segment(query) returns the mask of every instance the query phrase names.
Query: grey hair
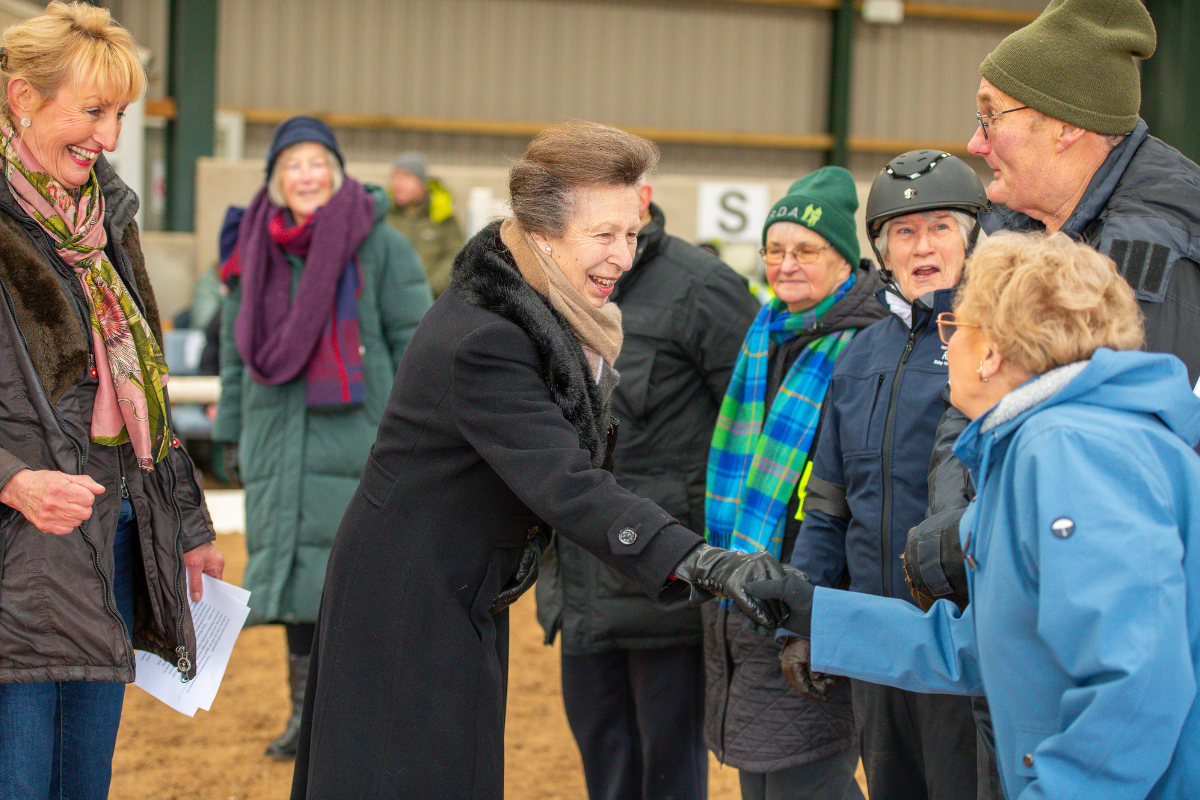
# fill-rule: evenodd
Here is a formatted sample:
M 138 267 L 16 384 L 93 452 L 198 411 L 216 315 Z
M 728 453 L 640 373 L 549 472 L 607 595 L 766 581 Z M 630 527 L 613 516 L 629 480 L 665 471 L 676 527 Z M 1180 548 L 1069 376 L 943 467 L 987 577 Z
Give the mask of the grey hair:
M 964 251 L 970 247 L 970 235 L 976 224 L 976 219 L 966 212 L 956 209 L 929 209 L 919 212 L 926 219 L 931 219 L 930 215 L 935 212 L 948 211 L 957 223 L 964 242 Z M 892 223 L 900 216 L 906 216 L 902 214 L 887 220 L 881 227 L 879 235 L 876 239 L 876 247 L 881 259 L 888 257 L 888 238 Z
M 300 145 L 310 143 L 306 142 L 298 142 L 284 149 L 275 159 L 267 185 L 268 197 L 272 204 L 282 208 L 287 206 L 281 187 L 281 165 L 285 160 L 284 156 L 294 148 Z M 328 147 L 321 145 L 331 176 L 331 182 L 332 194 L 337 194 L 344 182 L 344 172 L 335 154 L 330 151 Z

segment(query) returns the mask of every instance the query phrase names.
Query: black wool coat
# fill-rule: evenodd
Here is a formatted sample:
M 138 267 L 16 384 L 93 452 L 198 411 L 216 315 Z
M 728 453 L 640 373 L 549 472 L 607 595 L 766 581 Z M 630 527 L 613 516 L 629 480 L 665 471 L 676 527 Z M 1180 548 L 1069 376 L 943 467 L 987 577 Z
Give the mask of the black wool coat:
M 499 237 L 498 222 L 473 237 L 456 259 L 451 284 L 425 316 L 404 354 L 363 478 L 344 517 L 331 552 L 313 654 L 292 798 L 366 798 L 397 797 L 497 799 L 503 797 L 503 746 L 508 644 L 508 611 L 490 617 L 488 608 L 515 568 L 531 527 L 549 525 L 636 582 L 649 595 L 684 587 L 668 578 L 673 568 L 701 539 L 653 503 L 621 489 L 601 464 L 607 419 L 581 350 L 563 317 L 524 281 Z

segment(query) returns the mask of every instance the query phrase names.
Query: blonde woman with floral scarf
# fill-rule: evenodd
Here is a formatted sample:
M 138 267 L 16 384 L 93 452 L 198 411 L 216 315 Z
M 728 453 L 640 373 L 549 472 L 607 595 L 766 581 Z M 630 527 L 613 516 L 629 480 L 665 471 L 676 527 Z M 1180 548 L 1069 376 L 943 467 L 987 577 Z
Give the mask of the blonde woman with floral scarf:
M 224 568 L 192 464 L 172 436 L 159 317 L 133 220 L 139 200 L 106 163 L 102 153 L 115 149 L 125 108 L 144 91 L 145 77 L 131 37 L 102 8 L 54 2 L 39 16 L 7 29 L 0 44 L 0 69 L 7 89 L 0 103 L 0 291 L 0 553 L 0 797 L 106 797 L 125 684 L 134 680 L 134 648 L 156 653 L 177 668 L 183 680 L 195 677 L 195 640 L 187 601 L 201 595 L 201 572 L 220 577 Z

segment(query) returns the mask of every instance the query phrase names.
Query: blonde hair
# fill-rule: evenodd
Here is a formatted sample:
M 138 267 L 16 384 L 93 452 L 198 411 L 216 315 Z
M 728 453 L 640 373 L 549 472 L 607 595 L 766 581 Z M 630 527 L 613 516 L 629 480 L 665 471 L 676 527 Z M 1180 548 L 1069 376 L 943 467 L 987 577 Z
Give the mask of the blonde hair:
M 290 145 L 282 150 L 275 159 L 267 183 L 268 198 L 275 205 L 279 207 L 288 207 L 282 189 L 281 166 L 286 160 L 286 156 L 297 147 L 311 143 L 320 145 L 329 169 L 331 180 L 331 194 L 337 194 L 344 182 L 344 172 L 339 161 L 333 152 L 327 147 L 318 142 L 307 140 Z
M 37 94 L 37 108 L 53 99 L 61 88 L 74 78 L 80 86 L 95 85 L 106 102 L 134 101 L 145 92 L 146 76 L 137 53 L 133 37 L 112 19 L 108 11 L 82 2 L 60 2 L 56 0 L 48 5 L 44 13 L 8 27 L 0 38 L 0 78 L 6 88 L 12 78 L 21 77 L 27 80 Z M 7 91 L 0 95 L 0 111 L 7 117 L 10 113 Z
M 1048 235 L 999 232 L 978 245 L 967 262 L 964 279 L 955 301 L 955 311 L 960 317 L 980 324 L 983 334 L 995 344 L 1003 358 L 1034 375 L 1062 365 L 1090 358 L 1096 349 L 1133 350 L 1142 346 L 1144 337 L 1141 314 L 1131 287 L 1117 272 L 1113 261 L 1090 247 L 1075 242 L 1061 232 Z

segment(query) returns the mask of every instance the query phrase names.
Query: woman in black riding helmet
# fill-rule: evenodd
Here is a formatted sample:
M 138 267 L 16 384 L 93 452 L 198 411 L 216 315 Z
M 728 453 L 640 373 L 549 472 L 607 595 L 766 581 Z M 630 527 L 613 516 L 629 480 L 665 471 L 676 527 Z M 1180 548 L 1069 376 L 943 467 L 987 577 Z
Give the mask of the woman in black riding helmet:
M 825 416 L 804 506 L 805 517 L 790 561 L 818 585 L 833 586 L 848 572 L 850 591 L 912 599 L 901 562 L 910 529 L 925 520 L 929 493 L 928 476 L 936 429 L 946 407 L 941 396 L 948 382 L 945 350 L 934 323 L 938 312 L 949 311 L 967 254 L 979 233 L 975 215 L 988 204 L 982 185 L 972 169 L 952 154 L 924 149 L 897 156 L 876 177 L 866 207 L 868 234 L 888 286 L 877 295 L 891 315 L 862 332 L 838 357 L 826 402 Z M 853 704 L 871 800 L 919 800 L 943 796 L 976 796 L 976 731 L 969 698 L 917 694 L 855 680 L 852 685 Z M 819 690 L 807 670 L 807 640 L 793 641 L 780 657 L 799 689 Z

